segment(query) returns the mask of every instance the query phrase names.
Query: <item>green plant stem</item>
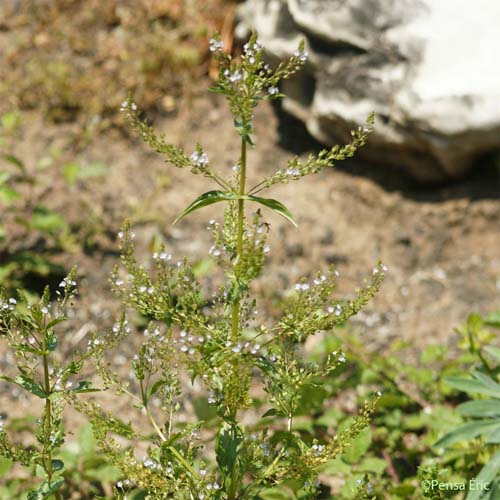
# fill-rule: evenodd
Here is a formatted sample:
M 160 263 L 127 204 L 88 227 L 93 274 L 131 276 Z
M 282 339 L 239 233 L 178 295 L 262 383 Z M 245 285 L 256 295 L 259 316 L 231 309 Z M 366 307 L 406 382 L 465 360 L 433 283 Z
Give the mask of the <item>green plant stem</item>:
M 235 265 L 241 257 L 243 249 L 244 216 L 244 201 L 243 197 L 245 193 L 246 173 L 246 142 L 244 138 L 242 138 L 241 143 L 240 172 L 239 184 L 238 215 L 237 238 L 237 253 L 235 261 Z M 232 337 L 234 343 L 238 340 L 239 325 L 240 298 L 238 295 L 232 307 Z
M 43 348 L 43 352 L 44 388 L 46 394 L 48 395 L 51 391 L 49 370 L 47 349 L 44 334 Z M 52 416 L 51 400 L 47 397 L 45 400 L 45 411 L 44 416 L 45 436 L 50 435 Z M 52 459 L 52 453 L 49 448 L 45 460 L 46 471 L 49 482 L 51 481 L 53 476 Z M 59 491 L 55 491 L 54 494 L 56 500 L 62 500 L 62 498 Z
M 175 456 L 177 460 L 185 469 L 189 474 L 193 480 L 196 479 L 196 473 L 190 465 L 178 451 L 174 446 L 168 446 L 169 451 Z M 161 441 L 166 443 L 167 439 L 164 434 L 159 427 L 147 404 L 148 403 L 144 403 L 144 407 L 148 418 L 161 440 Z M 143 389 L 141 383 L 141 392 Z
M 488 373 L 493 376 L 494 374 L 494 370 L 492 370 L 487 361 L 482 354 L 481 347 L 478 340 L 478 348 L 476 345 L 472 329 L 469 327 L 467 327 L 467 335 L 469 343 L 469 352 L 472 354 L 477 354 L 481 362 Z

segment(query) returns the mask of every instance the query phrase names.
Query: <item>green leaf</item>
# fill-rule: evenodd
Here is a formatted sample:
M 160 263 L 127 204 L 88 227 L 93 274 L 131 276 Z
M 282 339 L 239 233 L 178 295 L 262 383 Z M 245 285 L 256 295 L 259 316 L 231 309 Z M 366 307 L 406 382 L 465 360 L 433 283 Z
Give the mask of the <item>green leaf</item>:
M 0 477 L 2 477 L 6 475 L 13 468 L 14 464 L 15 463 L 11 460 L 2 456 L 0 456 Z
M 20 194 L 14 189 L 6 185 L 0 185 L 0 203 L 3 203 L 7 205 L 21 198 Z
M 22 161 L 13 155 L 7 154 L 2 154 L 1 157 L 12 165 L 19 169 L 21 172 L 25 173 L 25 167 Z
M 47 329 L 51 329 L 52 328 L 58 324 L 63 322 L 67 320 L 67 317 L 63 317 L 56 318 L 49 322 L 46 327 Z
M 267 207 L 280 214 L 290 222 L 297 228 L 297 224 L 293 216 L 286 206 L 280 202 L 274 199 L 264 198 L 259 197 L 250 195 L 244 197 L 249 200 L 254 201 Z
M 56 335 L 52 332 L 50 332 L 47 336 L 47 340 L 46 344 L 48 352 L 53 352 L 56 350 L 58 342 Z
M 70 185 L 74 185 L 78 181 L 86 179 L 104 176 L 109 173 L 109 167 L 105 164 L 101 162 L 92 162 L 87 165 L 82 165 L 75 163 L 69 163 L 64 165 L 62 170 L 65 181 Z
M 76 163 L 69 163 L 62 166 L 62 171 L 63 177 L 67 184 L 74 185 L 77 181 L 79 177 L 80 165 Z
M 278 201 L 273 199 L 263 198 L 252 195 L 245 195 L 240 197 L 236 193 L 214 190 L 205 193 L 201 195 L 195 200 L 175 219 L 174 224 L 190 213 L 194 211 L 209 205 L 223 201 L 233 201 L 239 199 L 256 202 L 265 206 L 280 214 L 288 220 L 295 226 L 297 226 L 297 224 L 289 210 L 283 204 Z
M 482 420 L 478 421 L 472 422 L 463 425 L 446 434 L 446 435 L 437 441 L 433 446 L 439 448 L 447 448 L 458 442 L 473 439 L 492 430 L 498 426 L 498 422 L 493 422 L 490 420 Z
M 85 475 L 90 478 L 101 483 L 114 483 L 120 479 L 123 475 L 119 468 L 111 464 L 101 465 L 97 468 L 85 469 Z
M 477 401 L 469 401 L 461 404 L 456 407 L 456 409 L 461 415 L 471 417 L 489 417 L 500 416 L 500 401 L 494 400 L 479 400 Z
M 223 477 L 230 478 L 235 478 L 238 464 L 238 457 L 241 452 L 241 448 L 243 444 L 243 432 L 240 426 L 234 422 L 224 422 L 219 431 L 216 438 L 215 450 L 216 454 L 216 458 L 218 465 Z
M 279 411 L 275 408 L 271 408 L 264 413 L 261 418 L 263 418 L 271 416 L 275 416 L 279 415 Z
M 290 498 L 289 494 L 284 491 L 277 488 L 271 488 L 273 489 L 268 489 L 263 491 L 259 493 L 259 497 L 258 498 L 262 500 L 290 500 Z
M 217 416 L 217 411 L 214 405 L 209 405 L 207 397 L 201 397 L 194 399 L 193 404 L 195 413 L 198 419 L 202 421 L 209 422 Z
M 15 110 L 2 114 L 0 121 L 2 128 L 4 128 L 6 132 L 10 133 L 18 126 L 21 120 L 19 111 Z
M 496 328 L 500 328 L 500 311 L 496 311 L 496 312 L 491 313 L 484 317 L 483 316 L 484 324 L 490 327 Z
M 61 460 L 57 459 L 53 459 L 51 463 L 52 463 L 52 470 L 58 472 L 56 471 L 60 471 L 64 469 L 64 462 Z
M 495 428 L 485 436 L 485 442 L 488 444 L 496 444 L 500 443 L 500 421 L 496 419 L 497 427 Z
M 52 480 L 53 481 L 45 480 L 37 490 L 33 490 L 28 493 L 28 500 L 42 500 L 49 499 L 51 495 L 59 489 L 63 484 L 65 480 L 61 477 L 57 477 Z
M 485 484 L 491 483 L 497 476 L 500 470 L 500 452 L 497 452 L 481 470 L 475 479 L 475 483 L 478 484 L 482 483 Z M 467 495 L 466 500 L 478 500 L 482 497 L 485 492 L 482 488 L 478 488 L 474 490 L 471 489 Z
M 500 391 L 494 389 L 480 380 L 468 379 L 457 377 L 445 377 L 444 380 L 447 384 L 454 388 L 464 392 L 481 394 L 500 398 Z
M 250 135 L 253 131 L 251 123 L 244 124 L 244 123 L 236 119 L 234 121 L 234 125 L 237 132 L 245 141 L 246 142 L 252 146 L 254 146 L 254 144 L 252 140 Z
M 388 465 L 386 460 L 374 457 L 367 457 L 357 466 L 356 470 L 360 472 L 364 472 L 373 473 L 380 475 L 386 470 Z
M 31 218 L 30 225 L 31 229 L 34 229 L 52 234 L 66 229 L 67 225 L 62 215 L 39 204 L 34 210 Z
M 9 172 L 5 171 L 0 171 L 0 185 L 2 185 L 6 183 L 12 176 L 13 175 Z
M 490 388 L 491 390 L 496 391 L 499 397 L 500 397 L 500 384 L 499 384 L 490 377 L 478 371 L 474 370 L 472 372 L 472 376 L 477 380 L 484 384 L 485 386 Z
M 483 320 L 481 316 L 476 313 L 472 313 L 468 316 L 467 321 L 467 326 L 470 332 L 472 333 L 476 333 L 482 328 L 483 324 Z
M 148 400 L 152 397 L 164 386 L 169 385 L 169 382 L 166 380 L 160 380 L 156 382 L 155 382 L 148 391 L 147 394 L 147 400 Z
M 83 393 L 96 392 L 100 392 L 100 389 L 94 388 L 92 388 L 92 382 L 88 381 L 80 381 L 76 387 L 72 389 L 67 390 L 66 392 L 71 393 Z
M 17 375 L 14 379 L 10 377 L 6 376 L 0 376 L 0 380 L 3 380 L 17 385 L 21 387 L 39 398 L 46 399 L 47 395 L 42 387 L 38 385 L 35 381 L 23 375 Z
M 500 348 L 499 348 L 492 346 L 485 346 L 484 349 L 487 352 L 498 361 L 500 362 Z
M 366 427 L 362 429 L 352 442 L 351 445 L 343 455 L 343 459 L 347 462 L 353 464 L 358 462 L 362 455 L 366 453 L 372 442 L 372 436 L 370 427 Z
M 205 193 L 201 195 L 195 200 L 174 220 L 174 224 L 190 213 L 204 207 L 223 201 L 235 200 L 239 198 L 235 193 L 219 191 L 220 190 L 214 190 Z
M 78 437 L 79 453 L 85 457 L 93 457 L 96 453 L 96 441 L 93 433 L 91 424 L 87 423 L 81 427 L 78 433 Z

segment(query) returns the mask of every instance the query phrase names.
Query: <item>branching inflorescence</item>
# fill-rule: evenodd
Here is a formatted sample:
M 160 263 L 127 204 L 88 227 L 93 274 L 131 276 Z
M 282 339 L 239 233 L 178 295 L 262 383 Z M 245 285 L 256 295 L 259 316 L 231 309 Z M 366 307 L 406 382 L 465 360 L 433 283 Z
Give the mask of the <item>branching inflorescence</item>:
M 226 203 L 222 222 L 210 221 L 214 242 L 209 253 L 225 272 L 226 284 L 215 292 L 210 306 L 187 258 L 176 260 L 164 247 L 152 255 L 153 270 L 135 260 L 134 234 L 127 224 L 119 234 L 122 264 L 111 274 L 111 287 L 127 308 L 137 311 L 149 321 L 139 350 L 130 361 L 135 380 L 133 390 L 110 369 L 105 354 L 132 333 L 125 313 L 107 333 L 94 333 L 82 358 L 93 357 L 104 386 L 131 397 L 149 420 L 153 434 L 134 428 L 73 393 L 62 391 L 63 396 L 91 419 L 98 443 L 111 462 L 121 469 L 125 478 L 115 487 L 116 498 L 123 498 L 131 485 L 143 488 L 151 499 L 255 499 L 264 489 L 293 479 L 302 493 L 300 498 L 316 498 L 318 469 L 343 452 L 369 422 L 380 394 L 373 395 L 348 429 L 321 441 L 294 430 L 294 418 L 304 390 L 330 376 L 346 361 L 346 354 L 339 350 L 325 355 L 322 363 L 308 362 L 301 347 L 308 336 L 333 329 L 358 312 L 378 291 L 387 269 L 380 263 L 374 268 L 370 281 L 351 298 L 333 298 L 339 272 L 333 267 L 297 284 L 284 301 L 281 316 L 272 327 L 257 324 L 251 284 L 261 273 L 270 249 L 266 241 L 269 225 L 262 216 L 269 208 L 296 225 L 290 210 L 277 200 L 256 195 L 278 183 L 286 183 L 320 171 L 350 156 L 365 143 L 374 123 L 371 115 L 365 125 L 352 133 L 352 143 L 311 155 L 303 162 L 297 157 L 254 186 L 247 186 L 247 148 L 253 146 L 253 110 L 263 99 L 281 99 L 280 81 L 290 77 L 304 65 L 308 55 L 302 42 L 293 56 L 273 70 L 264 60 L 264 50 L 255 35 L 251 37 L 240 60 L 230 57 L 218 36 L 210 40 L 210 49 L 219 65 L 219 78 L 211 90 L 225 96 L 234 117 L 235 130 L 240 137 L 241 152 L 229 176 L 218 173 L 199 143 L 190 154 L 169 143 L 144 121 L 130 96 L 121 107 L 132 128 L 168 163 L 211 179 L 218 186 L 196 198 L 178 217 L 177 221 L 194 211 L 215 203 Z M 184 395 L 182 369 L 206 388 L 208 402 L 216 412 L 214 446 L 198 437 L 204 422 L 186 425 L 176 418 Z M 274 417 L 273 428 L 243 425 L 241 416 L 253 404 L 251 389 L 260 384 L 271 406 L 263 417 Z M 131 447 L 124 447 L 118 436 L 133 440 L 144 439 L 149 443 L 147 456 L 139 460 Z M 32 331 L 53 331 L 46 323 L 33 324 L 34 309 L 22 334 L 27 339 Z M 3 329 L 12 329 L 12 316 L 22 319 L 9 305 L 0 315 Z M 6 441 L 1 450 L 24 463 L 30 460 Z M 250 205 L 259 205 L 250 218 L 244 210 Z M 52 476 L 45 455 L 45 466 L 49 483 Z M 43 398 L 55 389 L 46 387 Z M 369 498 L 363 489 L 358 498 Z M 49 337 L 40 355 L 48 349 Z

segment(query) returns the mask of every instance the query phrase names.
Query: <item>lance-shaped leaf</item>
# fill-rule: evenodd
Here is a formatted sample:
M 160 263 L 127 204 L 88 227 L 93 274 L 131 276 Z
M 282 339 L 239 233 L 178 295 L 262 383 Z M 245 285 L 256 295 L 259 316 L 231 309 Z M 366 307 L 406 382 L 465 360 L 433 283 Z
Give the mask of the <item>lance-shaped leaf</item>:
M 474 379 L 467 379 L 459 377 L 445 377 L 444 380 L 447 385 L 464 392 L 471 393 L 475 393 L 500 398 L 500 387 L 496 387 L 496 383 L 490 379 L 487 383 L 485 379 L 489 378 L 485 376 L 479 377 L 477 376 L 477 372 L 473 373 Z
M 466 500 L 493 499 L 498 497 L 493 493 L 491 485 L 492 481 L 496 478 L 500 469 L 500 452 L 498 452 L 490 459 L 488 463 L 484 466 L 476 477 L 474 481 L 477 485 L 488 485 L 488 490 L 491 495 L 487 495 L 486 489 L 480 488 L 471 489 L 467 495 Z
M 236 200 L 239 196 L 234 193 L 229 192 L 225 192 L 218 190 L 212 190 L 201 195 L 195 200 L 175 219 L 174 224 L 190 213 L 209 205 L 224 201 Z
M 478 400 L 474 401 L 469 401 L 461 404 L 456 407 L 456 409 L 461 415 L 471 417 L 500 417 L 500 401 L 496 400 Z
M 51 480 L 47 479 L 41 484 L 37 490 L 33 490 L 29 491 L 27 496 L 28 500 L 42 500 L 49 499 L 64 483 L 64 478 L 58 476 Z
M 17 385 L 21 387 L 36 396 L 42 399 L 47 399 L 48 395 L 43 388 L 32 379 L 23 375 L 18 375 L 17 377 L 13 378 L 6 376 L 0 376 L 0 380 L 3 380 Z
M 439 448 L 447 448 L 458 442 L 470 440 L 492 431 L 498 426 L 498 422 L 490 420 L 480 420 L 476 421 L 470 422 L 459 427 L 448 433 L 436 442 L 433 446 Z
M 252 195 L 248 195 L 243 198 L 256 202 L 265 206 L 280 214 L 289 221 L 297 228 L 297 224 L 293 216 L 286 206 L 280 202 L 274 199 L 258 197 Z
M 232 201 L 240 199 L 251 201 L 261 204 L 271 209 L 284 217 L 297 227 L 297 224 L 289 210 L 280 202 L 274 199 L 258 197 L 253 195 L 247 195 L 239 196 L 237 193 L 215 190 L 204 193 L 195 200 L 175 219 L 174 224 L 190 213 L 203 207 L 223 201 Z

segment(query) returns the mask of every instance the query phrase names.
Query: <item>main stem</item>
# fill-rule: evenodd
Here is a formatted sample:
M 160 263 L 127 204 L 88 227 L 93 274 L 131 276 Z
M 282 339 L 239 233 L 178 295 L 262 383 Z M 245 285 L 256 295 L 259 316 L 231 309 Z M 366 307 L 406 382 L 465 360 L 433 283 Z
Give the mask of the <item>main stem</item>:
M 243 249 L 244 217 L 244 199 L 242 198 L 245 194 L 246 172 L 246 141 L 242 137 L 241 144 L 240 171 L 239 184 L 238 215 L 237 238 L 237 253 L 235 263 L 237 263 L 241 257 Z M 240 298 L 238 295 L 232 307 L 232 337 L 234 343 L 238 340 L 239 327 Z
M 47 348 L 44 335 L 43 350 L 44 387 L 46 395 L 48 395 L 51 389 L 50 384 L 50 378 L 48 360 Z M 45 400 L 45 417 L 44 421 L 45 431 L 44 433 L 46 438 L 51 435 L 52 415 L 51 400 L 47 397 Z M 46 455 L 45 462 L 46 471 L 49 482 L 51 481 L 53 476 L 52 459 L 52 452 L 49 450 Z M 62 500 L 60 493 L 57 489 L 54 494 L 56 500 Z

